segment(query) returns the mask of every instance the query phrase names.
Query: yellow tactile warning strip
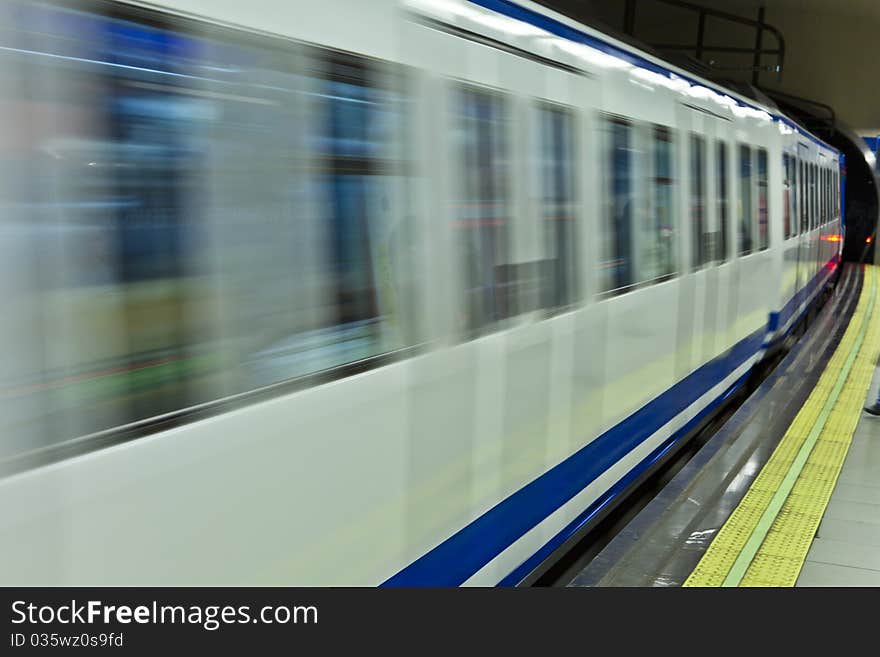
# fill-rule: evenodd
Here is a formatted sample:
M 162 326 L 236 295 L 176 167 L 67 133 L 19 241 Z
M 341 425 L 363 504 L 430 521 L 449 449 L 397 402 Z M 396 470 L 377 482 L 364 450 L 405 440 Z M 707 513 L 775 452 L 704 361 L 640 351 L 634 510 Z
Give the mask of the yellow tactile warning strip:
M 880 326 L 876 301 L 878 284 L 876 267 L 865 267 L 865 278 L 858 304 L 843 338 L 811 394 L 751 487 L 710 545 L 684 586 L 794 586 L 837 480 L 858 422 L 880 348 Z

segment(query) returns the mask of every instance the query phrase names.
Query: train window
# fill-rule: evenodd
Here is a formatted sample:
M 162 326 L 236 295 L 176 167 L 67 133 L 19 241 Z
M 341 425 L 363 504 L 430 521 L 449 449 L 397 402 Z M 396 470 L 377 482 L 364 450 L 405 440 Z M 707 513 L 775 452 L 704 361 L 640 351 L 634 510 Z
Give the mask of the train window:
M 834 221 L 837 216 L 837 178 L 836 163 L 833 163 L 833 167 L 830 171 L 830 182 L 829 180 L 831 197 L 831 210 L 830 221 Z
M 668 279 L 677 269 L 677 251 L 676 247 L 677 225 L 675 212 L 674 163 L 675 158 L 674 135 L 668 127 L 655 125 L 637 125 L 630 128 L 631 151 L 628 165 L 618 161 L 619 170 L 616 181 L 610 181 L 622 195 L 618 195 L 618 202 L 628 203 L 632 208 L 618 207 L 616 214 L 628 215 L 623 219 L 630 221 L 632 258 L 630 269 L 630 284 L 650 284 Z M 630 177 L 629 189 L 624 189 L 622 179 L 628 170 Z
M 790 189 L 791 199 L 791 236 L 795 236 L 799 234 L 800 227 L 799 222 L 799 180 L 798 161 L 796 156 L 793 153 L 790 157 L 790 179 L 791 185 Z
M 816 168 L 814 164 L 810 164 L 810 230 L 816 229 Z
M 690 138 L 690 197 L 693 247 L 692 251 L 693 263 L 693 268 L 698 269 L 711 262 L 713 250 L 713 235 L 708 226 L 705 209 L 705 140 L 701 135 L 692 134 Z
M 317 93 L 310 106 L 315 121 L 310 131 L 315 152 L 313 162 L 319 207 L 315 211 L 323 244 L 324 316 L 314 327 L 322 336 L 322 348 L 335 354 L 321 363 L 323 369 L 376 355 L 386 341 L 393 282 L 390 275 L 392 246 L 400 246 L 400 226 L 393 222 L 391 199 L 398 169 L 393 158 L 394 137 L 400 126 L 400 97 L 365 60 L 338 53 L 315 53 L 317 76 L 308 84 Z M 309 331 L 308 339 L 316 343 L 318 337 Z M 276 344 L 272 353 L 278 354 Z
M 831 222 L 833 215 L 833 197 L 832 174 L 831 169 L 826 169 L 826 224 Z
M 814 190 L 813 177 L 813 171 L 812 164 L 808 163 L 806 169 L 807 178 L 806 179 L 806 196 L 807 218 L 807 223 L 806 228 L 808 233 L 814 228 L 814 216 L 815 208 L 814 203 L 815 199 L 813 194 Z
M 792 198 L 791 207 L 791 235 L 796 237 L 800 232 L 799 206 L 800 202 L 800 191 L 799 164 L 795 154 L 790 155 L 791 181 L 791 188 L 790 190 Z
M 815 229 L 818 224 L 819 209 L 818 204 L 818 195 L 817 166 L 814 164 L 811 165 L 811 175 L 810 179 L 811 183 L 811 205 L 812 209 L 811 218 L 811 229 Z
M 800 234 L 800 227 L 798 215 L 798 207 L 800 202 L 799 197 L 799 180 L 798 161 L 793 154 L 790 158 L 790 168 L 791 178 L 790 191 L 791 235 L 794 236 Z
M 400 170 L 392 152 L 401 126 L 400 95 L 380 71 L 365 60 L 347 54 L 304 48 L 297 56 L 308 75 L 300 79 L 294 70 L 284 77 L 263 73 L 253 77 L 271 89 L 271 106 L 260 108 L 257 102 L 223 101 L 224 129 L 216 134 L 215 201 L 222 206 L 223 276 L 240 297 L 228 314 L 242 331 L 244 326 L 259 327 L 238 341 L 243 362 L 237 388 L 245 390 L 361 362 L 401 346 L 401 305 L 396 297 L 398 258 L 405 243 L 392 201 Z
M 757 187 L 758 233 L 759 243 L 758 248 L 765 251 L 769 245 L 768 199 L 768 158 L 767 151 L 763 148 L 757 150 Z
M 834 204 L 833 173 L 830 168 L 827 172 L 827 181 L 828 201 L 827 205 L 828 209 L 827 221 L 831 222 L 833 218 L 834 214 L 833 206 Z
M 53 180 L 26 203 L 45 220 L 20 223 L 22 239 L 47 245 L 45 269 L 64 273 L 57 282 L 28 291 L 38 303 L 52 298 L 52 310 L 28 330 L 43 337 L 28 358 L 30 370 L 15 371 L 16 390 L 2 393 L 33 415 L 15 420 L 36 427 L 48 442 L 108 429 L 306 375 L 366 360 L 399 347 L 391 311 L 400 228 L 393 224 L 392 188 L 400 175 L 392 157 L 401 98 L 387 77 L 366 61 L 291 43 L 120 7 L 112 16 L 41 4 L 39 9 L 21 13 L 0 39 L 40 32 L 46 37 L 15 56 L 23 69 L 40 79 L 65 80 L 52 89 L 16 87 L 15 107 L 37 107 L 48 116 L 15 153 L 3 152 L 3 162 Z
M 822 223 L 823 225 L 827 223 L 829 218 L 829 197 L 828 174 L 827 168 L 823 167 L 822 170 L 822 194 L 823 200 L 822 204 L 823 210 Z
M 830 223 L 833 218 L 833 176 L 832 172 L 829 168 L 826 172 L 826 176 L 827 184 L 826 182 L 827 196 L 827 212 L 826 221 Z
M 795 155 L 791 155 L 792 188 L 791 189 L 794 200 L 792 204 L 792 236 L 800 235 L 800 209 L 801 199 L 800 180 L 799 161 Z
M 839 163 L 834 169 L 834 216 L 835 220 L 839 219 L 841 212 L 841 189 Z
M 835 168 L 834 177 L 835 199 L 835 220 L 839 219 L 841 215 L 841 205 L 842 201 L 841 196 L 841 186 L 840 173 L 839 169 Z
M 807 169 L 808 175 L 807 180 L 807 184 L 809 188 L 809 212 L 807 216 L 807 228 L 812 231 L 816 226 L 816 167 L 811 162 Z
M 675 247 L 676 223 L 673 211 L 674 201 L 673 175 L 674 145 L 672 133 L 667 127 L 645 124 L 631 126 L 629 163 L 630 187 L 628 191 L 630 209 L 624 208 L 618 211 L 629 215 L 631 242 L 630 284 L 650 284 L 665 280 L 675 271 Z M 621 181 L 617 180 L 616 184 L 620 190 Z
M 838 199 L 839 189 L 837 176 L 836 163 L 834 163 L 835 168 L 832 169 L 831 174 L 831 197 L 832 195 L 831 204 L 832 204 L 831 211 L 831 221 L 836 221 L 838 214 L 838 209 L 839 201 Z
M 832 176 L 830 169 L 826 169 L 826 222 L 830 222 L 833 214 L 833 199 Z
M 459 251 L 463 258 L 463 316 L 464 330 L 471 335 L 489 330 L 501 320 L 516 315 L 515 275 L 508 265 L 509 240 L 508 159 L 508 119 L 505 98 L 494 92 L 467 87 L 457 89 L 456 126 L 458 131 L 460 200 L 456 205 L 454 221 Z
M 830 222 L 833 214 L 833 199 L 832 176 L 831 171 L 829 168 L 826 172 L 826 205 L 827 211 L 826 218 L 826 222 Z
M 808 233 L 811 229 L 812 203 L 811 178 L 811 166 L 809 163 L 805 163 L 804 168 L 804 220 L 805 222 L 804 231 Z
M 601 289 L 608 291 L 623 290 L 634 283 L 632 256 L 632 240 L 631 229 L 633 209 L 632 144 L 632 125 L 624 119 L 613 117 L 607 120 L 608 201 L 607 206 L 609 231 L 603 231 L 604 248 L 600 268 Z
M 753 249 L 754 219 L 753 214 L 752 169 L 751 149 L 746 145 L 740 144 L 739 149 L 739 202 L 738 206 L 739 238 L 739 255 L 749 255 Z
M 787 239 L 791 237 L 791 205 L 792 201 L 791 184 L 791 158 L 787 153 L 783 153 L 783 174 L 784 178 L 783 183 L 783 226 L 784 238 Z
M 810 162 L 807 167 L 807 190 L 808 202 L 807 206 L 808 210 L 807 221 L 807 227 L 808 231 L 812 231 L 815 226 L 815 187 L 814 170 L 813 166 Z
M 729 202 L 728 195 L 729 191 L 728 178 L 728 153 L 727 144 L 719 140 L 716 144 L 716 182 L 717 210 L 719 221 L 719 237 L 717 245 L 717 257 L 720 262 L 725 262 L 728 257 L 728 225 Z
M 677 228 L 674 207 L 674 173 L 673 169 L 674 145 L 671 131 L 667 127 L 656 126 L 653 131 L 653 190 L 651 202 L 652 236 L 651 242 L 654 247 L 654 261 L 650 278 L 660 278 L 670 276 L 676 271 L 676 242 Z
M 815 172 L 812 163 L 809 163 L 807 169 L 807 186 L 808 206 L 807 225 L 808 231 L 812 231 L 815 226 Z
M 570 110 L 547 105 L 539 107 L 541 190 L 541 214 L 547 258 L 542 267 L 546 272 L 542 277 L 541 303 L 544 308 L 564 308 L 577 300 L 577 247 L 578 241 L 574 202 L 574 142 L 573 115 Z
M 806 177 L 806 165 L 803 160 L 799 160 L 799 177 L 798 175 L 799 187 L 798 202 L 800 209 L 799 233 L 802 234 L 806 232 L 808 228 L 808 202 Z
M 837 203 L 836 172 L 835 167 L 829 170 L 829 181 L 830 203 L 830 212 L 829 221 L 835 221 L 837 213 L 836 207 Z M 832 163 L 833 167 L 836 163 Z
M 34 191 L 18 190 L 20 211 L 8 219 L 31 245 L 44 273 L 27 293 L 44 314 L 29 317 L 36 340 L 24 371 L 13 373 L 14 385 L 0 394 L 25 412 L 1 415 L 18 419 L 22 433 L 33 427 L 47 443 L 70 438 L 172 411 L 211 399 L 223 354 L 212 329 L 201 274 L 206 249 L 202 238 L 206 207 L 195 203 L 200 186 L 202 144 L 216 104 L 205 97 L 212 80 L 200 87 L 201 99 L 182 81 L 171 81 L 191 66 L 180 53 L 199 42 L 172 31 L 170 22 L 158 21 L 153 25 L 44 5 L 19 15 L 12 25 L 4 25 L 4 40 L 39 32 L 41 37 L 16 55 L 21 74 L 56 82 L 43 88 L 14 85 L 6 87 L 6 106 L 19 105 L 22 123 L 38 108 L 45 117 L 15 149 L 4 148 L 5 173 L 15 168 L 30 169 Z M 149 70 L 130 65 L 137 58 L 150 62 Z M 55 47 L 63 47 L 64 57 L 51 54 Z M 27 221 L 26 206 L 38 222 Z M 172 39 L 181 46 L 179 50 L 166 45 Z
M 830 176 L 830 171 L 826 168 L 824 171 L 824 183 L 825 201 L 824 205 L 825 209 L 825 218 L 824 216 L 825 223 L 829 223 L 831 216 L 831 189 L 829 180 Z

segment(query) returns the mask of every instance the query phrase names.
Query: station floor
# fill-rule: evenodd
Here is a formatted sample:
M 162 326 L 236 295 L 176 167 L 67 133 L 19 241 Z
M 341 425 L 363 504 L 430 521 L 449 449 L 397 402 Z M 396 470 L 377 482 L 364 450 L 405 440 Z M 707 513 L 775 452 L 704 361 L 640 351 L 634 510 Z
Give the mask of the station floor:
M 838 479 L 797 581 L 797 586 L 880 586 L 880 418 L 862 412 Z M 865 406 L 876 400 L 880 388 L 880 368 L 876 368 Z

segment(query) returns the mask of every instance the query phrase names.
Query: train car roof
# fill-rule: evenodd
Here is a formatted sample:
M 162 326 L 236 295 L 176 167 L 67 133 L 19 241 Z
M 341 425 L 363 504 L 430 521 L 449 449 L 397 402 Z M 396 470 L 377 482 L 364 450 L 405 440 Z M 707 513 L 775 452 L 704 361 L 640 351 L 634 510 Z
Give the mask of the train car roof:
M 808 131 L 777 108 L 764 105 L 720 84 L 706 80 L 693 73 L 681 69 L 657 57 L 616 39 L 596 29 L 582 24 L 545 7 L 526 0 L 462 0 L 467 3 L 477 6 L 518 22 L 526 24 L 556 37 L 591 48 L 605 55 L 646 71 L 646 75 L 652 74 L 673 82 L 686 83 L 722 94 L 739 107 L 759 111 L 784 124 L 790 129 L 821 147 L 839 155 L 839 151 Z M 450 3 L 445 0 L 414 0 L 413 4 L 420 6 L 454 8 L 457 3 Z

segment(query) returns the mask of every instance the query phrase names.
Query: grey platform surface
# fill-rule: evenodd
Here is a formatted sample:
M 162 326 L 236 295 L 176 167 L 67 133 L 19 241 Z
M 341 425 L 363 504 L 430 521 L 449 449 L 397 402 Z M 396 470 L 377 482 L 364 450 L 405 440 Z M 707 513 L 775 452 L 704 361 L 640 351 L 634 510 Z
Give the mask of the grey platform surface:
M 797 582 L 797 586 L 880 586 L 880 418 L 863 413 L 855 431 L 850 449 L 830 501 Z M 876 368 L 866 404 L 874 400 L 880 387 L 880 368 Z

